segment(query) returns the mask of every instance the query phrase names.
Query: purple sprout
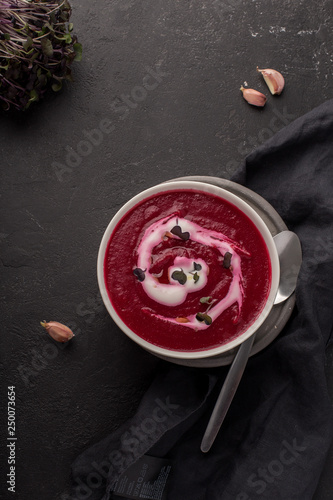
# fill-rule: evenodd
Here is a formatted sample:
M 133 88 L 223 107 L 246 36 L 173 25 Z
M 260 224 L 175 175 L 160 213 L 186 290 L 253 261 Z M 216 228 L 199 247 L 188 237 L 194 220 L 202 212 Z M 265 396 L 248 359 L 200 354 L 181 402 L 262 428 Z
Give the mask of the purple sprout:
M 40 100 L 44 95 L 47 89 L 51 88 L 55 91 L 60 90 L 64 80 L 72 81 L 71 63 L 75 60 L 81 60 L 82 48 L 73 32 L 73 24 L 69 22 L 71 14 L 71 7 L 67 0 L 57 0 L 52 3 L 42 0 L 0 0 L 0 102 L 5 110 L 13 109 L 20 110 L 26 110 L 32 102 Z

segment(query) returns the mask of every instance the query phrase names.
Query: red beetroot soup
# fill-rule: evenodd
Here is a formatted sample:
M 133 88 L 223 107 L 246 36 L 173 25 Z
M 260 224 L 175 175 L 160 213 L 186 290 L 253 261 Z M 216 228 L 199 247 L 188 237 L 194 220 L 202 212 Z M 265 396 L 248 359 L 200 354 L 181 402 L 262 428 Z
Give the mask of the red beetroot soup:
M 148 342 L 163 348 L 176 351 L 198 351 L 218 347 L 241 335 L 258 317 L 263 309 L 270 291 L 271 281 L 271 267 L 267 247 L 259 231 L 251 220 L 233 204 L 214 195 L 190 189 L 181 189 L 176 191 L 167 191 L 152 196 L 137 204 L 118 223 L 109 241 L 104 261 L 104 278 L 110 300 L 115 310 L 124 323 L 136 334 Z

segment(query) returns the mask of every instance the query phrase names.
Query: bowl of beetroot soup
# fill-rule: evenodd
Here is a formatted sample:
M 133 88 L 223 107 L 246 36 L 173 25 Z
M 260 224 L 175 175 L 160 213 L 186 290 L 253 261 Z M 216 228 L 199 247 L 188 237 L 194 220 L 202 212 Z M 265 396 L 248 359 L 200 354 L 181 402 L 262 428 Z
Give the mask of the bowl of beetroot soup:
M 279 260 L 272 235 L 261 217 L 241 198 L 220 187 L 196 181 L 172 181 L 149 188 L 130 199 L 114 216 L 105 231 L 99 249 L 97 267 L 98 284 L 104 304 L 112 318 L 122 331 L 138 344 L 155 355 L 180 360 L 198 359 L 216 356 L 236 347 L 254 333 L 265 320 L 272 309 L 279 282 Z

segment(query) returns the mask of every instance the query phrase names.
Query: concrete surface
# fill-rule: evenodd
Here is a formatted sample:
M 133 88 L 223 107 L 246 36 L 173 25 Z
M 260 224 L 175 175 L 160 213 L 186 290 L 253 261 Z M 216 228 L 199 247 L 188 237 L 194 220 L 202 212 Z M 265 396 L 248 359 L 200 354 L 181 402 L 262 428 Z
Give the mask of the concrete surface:
M 17 447 L 16 494 L 8 494 L 2 471 L 0 497 L 18 500 L 62 500 L 69 491 L 71 462 L 83 450 L 116 428 L 132 414 L 154 374 L 158 361 L 137 347 L 116 328 L 101 302 L 96 279 L 96 258 L 103 231 L 120 206 L 139 191 L 161 181 L 184 175 L 207 175 L 229 177 L 249 152 L 291 121 L 332 97 L 332 2 L 303 0 L 186 0 L 111 0 L 72 0 L 74 30 L 83 46 L 83 60 L 73 66 L 75 80 L 58 95 L 52 95 L 33 107 L 29 113 L 18 115 L 0 113 L 1 193 L 0 255 L 1 259 L 1 401 L 5 398 L 8 385 L 15 385 L 16 403 Z M 256 70 L 257 66 L 278 68 L 285 76 L 287 86 L 280 97 L 269 96 L 265 109 L 254 109 L 243 100 L 239 88 L 244 82 L 268 95 L 266 85 Z M 55 345 L 38 324 L 43 319 L 60 321 L 72 327 L 77 337 L 67 346 Z M 332 450 L 314 500 L 332 500 L 332 478 L 333 455 Z M 6 417 L 3 406 L 1 420 L 1 454 L 6 448 Z M 327 365 L 328 379 L 333 392 L 333 356 L 330 350 Z

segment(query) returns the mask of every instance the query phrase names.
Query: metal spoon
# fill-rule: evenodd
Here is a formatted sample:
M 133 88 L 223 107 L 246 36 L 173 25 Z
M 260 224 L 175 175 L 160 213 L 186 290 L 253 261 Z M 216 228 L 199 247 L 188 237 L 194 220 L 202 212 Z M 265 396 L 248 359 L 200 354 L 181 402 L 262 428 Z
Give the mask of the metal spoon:
M 226 415 L 237 389 L 241 379 L 251 351 L 255 337 L 255 333 L 241 344 L 233 361 L 219 395 L 201 443 L 201 451 L 205 453 L 209 451 L 217 435 Z M 298 236 L 294 233 L 290 231 L 282 231 L 275 236 L 274 239 L 278 254 L 280 263 L 280 281 L 278 291 L 275 299 L 274 304 L 279 304 L 288 298 L 294 292 L 302 260 L 302 254 L 300 242 Z

